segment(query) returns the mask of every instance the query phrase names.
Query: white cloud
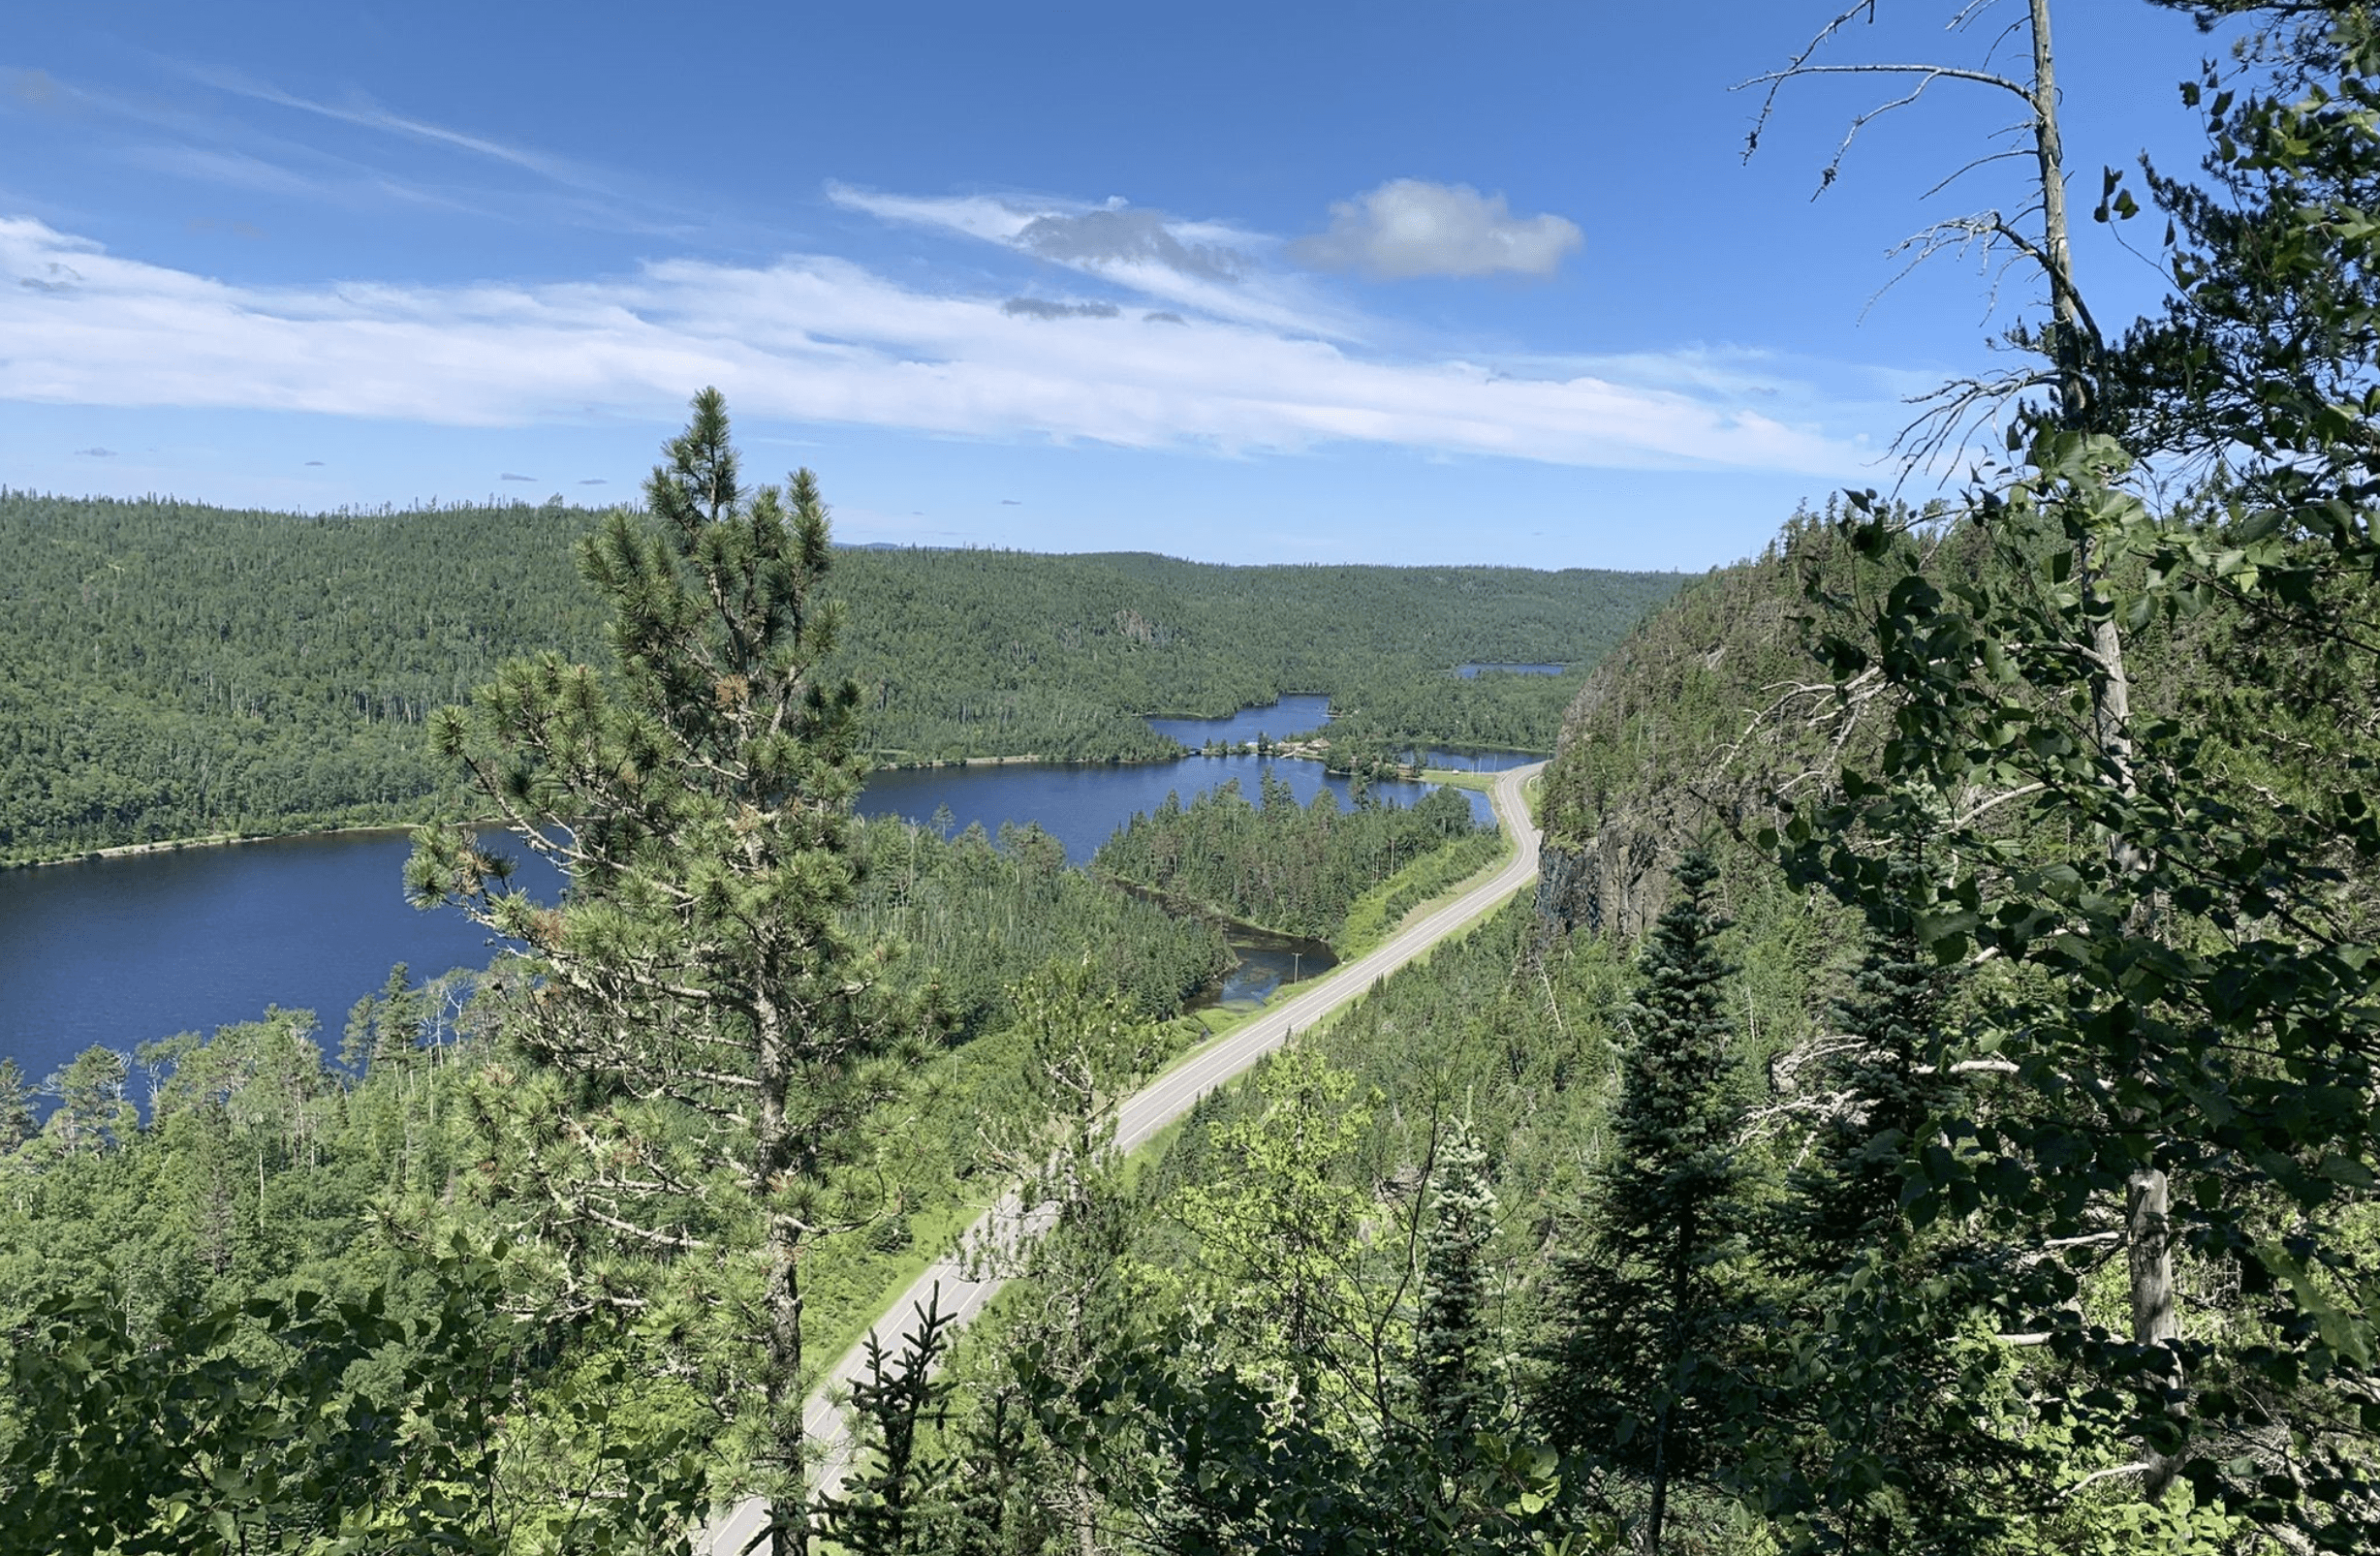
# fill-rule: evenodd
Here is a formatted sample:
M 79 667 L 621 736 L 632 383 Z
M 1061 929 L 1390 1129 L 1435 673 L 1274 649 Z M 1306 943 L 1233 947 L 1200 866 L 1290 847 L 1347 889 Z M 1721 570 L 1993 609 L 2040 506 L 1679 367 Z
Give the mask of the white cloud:
M 1036 207 L 1056 203 L 1014 202 L 986 196 L 919 197 L 881 193 L 830 180 L 825 191 L 831 203 L 890 222 L 949 231 L 989 242 L 1009 244 L 1035 219 Z M 1080 209 L 1079 205 L 1059 208 Z
M 1505 196 L 1485 197 L 1468 185 L 1446 185 L 1415 179 L 1395 179 L 1351 201 L 1333 202 L 1329 232 L 1298 240 L 1289 247 L 1292 259 L 1319 268 L 1359 270 L 1393 279 L 1431 276 L 1479 276 L 1502 271 L 1549 276 L 1583 239 L 1578 226 L 1550 213 L 1519 219 L 1511 213 Z
M 1832 475 L 1856 472 L 1863 454 L 1836 439 L 1717 396 L 1564 369 L 1518 377 L 1473 361 L 1383 359 L 1309 334 L 1208 318 L 1159 330 L 1136 317 L 1010 311 L 1003 297 L 941 296 L 905 287 L 840 259 L 795 255 L 764 267 L 672 260 L 621 278 L 566 284 L 241 286 L 120 257 L 32 220 L 0 218 L 0 399 L 76 404 L 279 409 L 450 424 L 509 425 L 583 420 L 591 409 L 672 420 L 692 389 L 716 383 L 747 419 L 855 423 L 951 434 L 1095 440 L 1124 447 L 1291 451 L 1340 441 L 1629 469 L 1705 466 Z
M 826 191 L 831 202 L 883 220 L 965 236 L 1066 268 L 1174 307 L 1277 330 L 1349 341 L 1363 334 L 1370 324 L 1314 293 L 1302 280 L 1265 269 L 1260 261 L 1278 245 L 1275 239 L 1220 222 L 1184 220 L 1113 198 L 1101 205 L 1036 195 L 924 197 L 886 194 L 830 182 Z

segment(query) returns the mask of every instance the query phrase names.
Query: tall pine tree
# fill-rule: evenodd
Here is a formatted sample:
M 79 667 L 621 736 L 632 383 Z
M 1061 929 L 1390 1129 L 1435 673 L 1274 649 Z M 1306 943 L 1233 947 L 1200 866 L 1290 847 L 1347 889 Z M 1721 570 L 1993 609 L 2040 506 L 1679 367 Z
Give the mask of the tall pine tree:
M 888 1000 L 839 920 L 857 872 L 848 811 L 861 772 L 851 731 L 858 692 L 820 673 L 839 618 L 821 589 L 830 557 L 826 508 L 807 470 L 785 490 L 742 486 L 722 396 L 706 389 L 644 488 L 651 522 L 621 511 L 580 548 L 580 571 L 612 609 L 607 671 L 547 656 L 507 665 L 467 707 L 441 710 L 431 735 L 522 844 L 562 869 L 571 887 L 560 904 L 542 904 L 510 886 L 510 866 L 462 829 L 420 833 L 406 880 L 418 903 L 456 902 L 475 920 L 527 947 L 528 993 L 515 1004 L 508 1036 L 563 1084 L 502 1087 L 523 1113 L 513 1133 L 548 1141 L 547 1159 L 532 1163 L 535 1227 L 571 1251 L 610 1242 L 657 1271 L 743 1272 L 736 1301 L 698 1304 L 727 1314 L 753 1359 L 750 1381 L 715 1402 L 724 1415 L 752 1424 L 772 1505 L 773 1556 L 806 1550 L 810 1536 L 803 1480 L 801 1252 L 816 1235 L 856 1218 L 829 1191 L 863 1122 L 920 1053 L 921 1016 Z

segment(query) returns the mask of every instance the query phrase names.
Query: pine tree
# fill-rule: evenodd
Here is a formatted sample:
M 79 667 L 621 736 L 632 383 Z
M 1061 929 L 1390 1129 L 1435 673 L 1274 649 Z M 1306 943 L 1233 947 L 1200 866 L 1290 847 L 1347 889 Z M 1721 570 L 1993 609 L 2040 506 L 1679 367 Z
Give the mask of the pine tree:
M 571 889 L 556 906 L 509 887 L 510 866 L 461 829 L 420 833 L 406 881 L 418 903 L 457 902 L 476 921 L 529 948 L 525 994 L 514 1004 L 508 1036 L 565 1084 L 498 1087 L 500 1104 L 544 1109 L 506 1133 L 550 1141 L 549 1160 L 533 1163 L 543 1221 L 573 1250 L 610 1239 L 638 1259 L 716 1275 L 723 1261 L 757 1268 L 757 1413 L 740 1388 L 719 1400 L 721 1411 L 759 1423 L 757 1454 L 774 1499 L 770 1535 L 774 1556 L 804 1549 L 800 1254 L 806 1241 L 851 1220 L 827 1192 L 864 1120 L 921 1055 L 922 1015 L 889 1002 L 839 920 L 857 873 L 848 812 L 861 776 L 852 729 L 858 691 L 820 674 L 840 618 L 821 591 L 830 556 L 826 510 L 811 473 L 797 472 L 786 490 L 742 487 L 721 395 L 706 389 L 644 488 L 651 522 L 622 511 L 580 548 L 581 573 L 611 608 L 608 672 L 548 655 L 507 665 L 467 709 L 443 709 L 431 737 L 523 844 L 566 872 Z
M 1742 1394 L 1733 1367 L 1744 1305 L 1726 1265 L 1737 1256 L 1745 1214 L 1735 1136 L 1741 1119 L 1731 1074 L 1732 1026 L 1724 1011 L 1722 984 L 1733 971 L 1718 956 L 1715 938 L 1728 927 L 1710 901 L 1716 871 L 1706 852 L 1688 852 L 1676 870 L 1676 892 L 1640 956 L 1636 995 L 1626 1013 L 1621 1085 L 1606 1152 L 1593 1172 L 1583 1247 L 1564 1262 L 1564 1330 L 1555 1351 L 1549 1404 L 1558 1441 L 1575 1453 L 1643 1478 L 1647 1498 L 1641 1545 L 1658 1556 L 1673 1485 L 1712 1470 L 1742 1424 L 1734 1408 Z

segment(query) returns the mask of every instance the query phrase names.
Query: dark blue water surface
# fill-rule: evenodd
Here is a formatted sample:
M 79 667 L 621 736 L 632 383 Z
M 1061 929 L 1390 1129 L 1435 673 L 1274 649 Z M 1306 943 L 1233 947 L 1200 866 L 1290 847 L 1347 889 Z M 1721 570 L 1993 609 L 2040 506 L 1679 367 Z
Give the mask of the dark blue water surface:
M 1465 664 L 1457 667 L 1456 673 L 1460 678 L 1469 679 L 1475 678 L 1484 671 L 1497 671 L 1521 674 L 1555 675 L 1565 672 L 1570 667 L 1561 664 L 1544 663 L 1490 662 Z
M 1192 795 L 1235 779 L 1251 801 L 1257 797 L 1263 773 L 1269 771 L 1287 783 L 1300 803 L 1310 803 L 1317 792 L 1328 787 L 1345 807 L 1349 802 L 1349 780 L 1325 774 L 1318 762 L 1237 756 L 1215 758 L 1194 757 L 1164 762 L 1121 765 L 1033 763 L 891 770 L 872 776 L 858 803 L 861 814 L 929 822 L 938 807 L 947 807 L 957 829 L 978 823 L 994 832 L 1003 822 L 1037 823 L 1064 844 L 1071 863 L 1083 864 L 1108 837 L 1137 812 L 1156 809 L 1171 792 L 1187 803 Z M 1380 797 L 1408 805 L 1434 786 L 1390 782 L 1373 786 Z M 1489 820 L 1493 811 L 1485 794 L 1469 794 L 1475 815 Z
M 484 967 L 493 953 L 483 933 L 451 909 L 421 913 L 404 903 L 400 882 L 408 839 L 395 832 L 302 837 L 0 872 L 0 1056 L 12 1057 L 37 1081 L 93 1043 L 126 1050 L 149 1040 L 260 1017 L 267 1005 L 316 1011 L 334 1047 L 349 1008 L 403 960 L 418 980 L 456 967 Z M 946 806 L 959 825 L 1039 822 L 1079 864 L 1134 813 L 1237 779 L 1252 799 L 1264 770 L 1276 772 L 1303 803 L 1326 786 L 1346 802 L 1347 785 L 1311 762 L 1238 756 L 1137 765 L 1014 764 L 887 771 L 872 777 L 859 810 L 925 822 Z M 1326 700 L 1312 697 L 1217 721 L 1161 721 L 1185 743 L 1252 738 L 1260 727 L 1277 734 L 1322 722 Z M 1260 965 L 1226 998 L 1261 997 L 1278 978 Z M 559 889 L 552 873 L 529 859 L 520 879 L 541 897 Z M 1378 793 L 1407 804 L 1428 791 L 1421 784 L 1379 784 Z M 1467 795 L 1483 821 L 1492 816 L 1485 794 Z
M 1219 740 L 1228 745 L 1240 745 L 1256 739 L 1260 733 L 1275 739 L 1318 729 L 1329 720 L 1329 697 L 1321 695 L 1295 695 L 1283 697 L 1273 704 L 1243 709 L 1236 715 L 1215 719 L 1151 717 L 1145 721 L 1153 730 L 1196 750 L 1209 740 Z
M 1521 752 L 1443 747 L 1408 749 L 1399 756 L 1406 763 L 1454 771 L 1492 772 L 1503 771 L 1546 759 L 1540 755 Z
M 316 1011 L 334 1048 L 353 1002 L 379 987 L 392 963 L 404 961 L 418 980 L 459 966 L 484 967 L 494 954 L 485 933 L 453 910 L 416 911 L 403 900 L 400 872 L 411 846 L 401 831 L 289 838 L 0 872 L 0 1056 L 13 1057 L 35 1081 L 93 1043 L 129 1050 L 141 1042 L 260 1017 L 268 1004 Z M 558 890 L 559 877 L 532 856 L 523 861 L 517 880 L 544 897 Z

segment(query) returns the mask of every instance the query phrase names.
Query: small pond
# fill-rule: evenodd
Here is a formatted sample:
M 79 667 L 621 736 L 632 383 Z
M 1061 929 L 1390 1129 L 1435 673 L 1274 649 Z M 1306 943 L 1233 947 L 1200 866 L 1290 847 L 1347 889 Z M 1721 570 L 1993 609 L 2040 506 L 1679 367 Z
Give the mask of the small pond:
M 1225 936 L 1238 961 L 1214 984 L 1190 1001 L 1190 1009 L 1246 1009 L 1264 1005 L 1281 986 L 1315 977 L 1336 965 L 1337 958 L 1327 942 L 1274 934 L 1241 925 L 1229 925 Z
M 1408 764 L 1453 771 L 1481 772 L 1500 772 L 1547 759 L 1540 755 L 1506 750 L 1441 747 L 1410 748 L 1399 754 L 1399 760 Z

